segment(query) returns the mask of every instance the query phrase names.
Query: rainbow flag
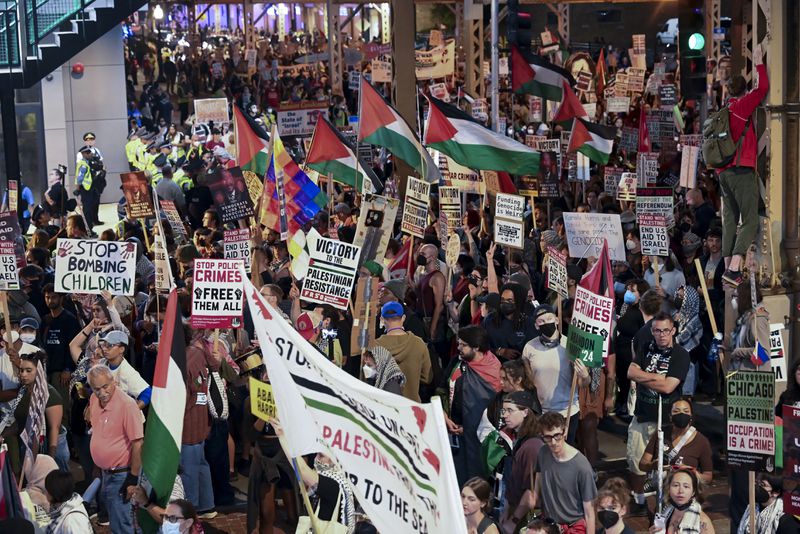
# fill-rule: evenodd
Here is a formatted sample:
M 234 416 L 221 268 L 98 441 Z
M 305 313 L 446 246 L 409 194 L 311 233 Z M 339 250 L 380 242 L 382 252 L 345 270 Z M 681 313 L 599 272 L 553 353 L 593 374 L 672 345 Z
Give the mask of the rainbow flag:
M 300 168 L 285 148 L 275 128 L 272 130 L 273 150 L 265 178 L 259 216 L 261 224 L 281 234 L 281 239 L 285 240 L 311 220 L 328 202 L 327 196 Z

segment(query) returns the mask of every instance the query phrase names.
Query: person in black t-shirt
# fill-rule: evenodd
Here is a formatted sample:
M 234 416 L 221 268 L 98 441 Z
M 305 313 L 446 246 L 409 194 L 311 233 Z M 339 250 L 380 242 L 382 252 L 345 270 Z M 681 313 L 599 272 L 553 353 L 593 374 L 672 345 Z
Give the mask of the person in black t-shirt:
M 63 308 L 64 295 L 56 292 L 53 284 L 48 284 L 43 287 L 44 299 L 49 312 L 43 319 L 41 336 L 43 348 L 47 355 L 47 363 L 48 381 L 59 393 L 64 402 L 63 419 L 65 423 L 69 420 L 70 399 L 68 390 L 71 374 L 74 369 L 74 364 L 69 351 L 69 344 L 82 329 L 76 316 Z

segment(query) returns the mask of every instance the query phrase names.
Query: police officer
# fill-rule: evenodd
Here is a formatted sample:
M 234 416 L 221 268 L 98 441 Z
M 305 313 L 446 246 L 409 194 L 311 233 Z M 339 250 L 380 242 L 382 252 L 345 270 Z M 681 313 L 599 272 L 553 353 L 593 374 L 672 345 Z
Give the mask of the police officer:
M 160 154 L 164 155 L 167 161 L 167 164 L 173 167 L 177 167 L 177 161 L 173 154 L 173 146 L 170 140 L 165 140 L 159 144 L 159 150 Z
M 83 135 L 84 146 L 89 148 L 91 158 L 86 158 L 89 159 L 95 158 L 101 162 L 103 162 L 103 157 L 99 149 L 95 146 L 96 138 L 95 134 L 92 132 L 88 132 Z M 81 149 L 76 156 L 76 163 L 85 157 L 83 155 L 83 150 Z
M 80 198 L 84 217 L 90 229 L 99 224 L 98 213 L 100 196 L 96 188 L 93 188 L 93 172 L 88 160 L 93 156 L 92 146 L 84 145 L 80 150 L 81 158 L 77 160 L 76 171 L 76 184 L 77 188 L 74 194 Z
M 138 129 L 132 129 L 128 136 L 128 141 L 125 145 L 125 151 L 130 170 L 134 171 L 141 170 L 137 168 L 138 160 L 138 156 L 141 145 L 142 147 L 141 136 L 146 134 L 146 130 L 142 128 Z

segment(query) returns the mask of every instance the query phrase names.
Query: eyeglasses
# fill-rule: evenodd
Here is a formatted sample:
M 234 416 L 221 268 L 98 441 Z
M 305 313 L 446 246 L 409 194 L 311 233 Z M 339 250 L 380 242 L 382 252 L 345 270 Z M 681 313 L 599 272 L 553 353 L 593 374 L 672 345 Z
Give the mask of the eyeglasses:
M 564 433 L 562 432 L 558 432 L 560 433 L 552 434 L 553 435 L 543 434 L 541 435 L 541 439 L 546 443 L 556 442 L 560 442 L 563 438 L 564 437 Z
M 165 521 L 171 523 L 177 523 L 186 518 L 179 516 L 162 514 L 161 516 L 163 521 Z
M 667 335 L 672 333 L 674 329 L 675 328 L 661 329 L 657 329 L 653 328 L 652 331 L 653 335 Z

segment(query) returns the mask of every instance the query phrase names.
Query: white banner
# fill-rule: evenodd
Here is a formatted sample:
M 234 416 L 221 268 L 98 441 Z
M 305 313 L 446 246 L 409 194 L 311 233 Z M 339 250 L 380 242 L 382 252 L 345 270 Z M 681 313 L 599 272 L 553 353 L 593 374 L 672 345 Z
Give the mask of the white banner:
M 420 404 L 361 382 L 330 362 L 264 301 L 253 285 L 243 275 L 245 290 L 286 439 L 293 457 L 322 452 L 332 457 L 347 474 L 356 497 L 379 531 L 396 534 L 426 533 L 435 534 L 467 534 L 443 413 L 439 399 L 435 397 L 430 404 Z
M 109 291 L 113 295 L 133 295 L 136 263 L 136 243 L 132 242 L 103 241 L 59 238 L 57 244 L 57 251 L 55 261 L 55 290 L 60 293 L 77 293 L 100 294 L 104 291 Z
M 612 260 L 621 261 L 626 261 L 625 244 L 625 238 L 622 229 L 619 214 L 563 212 L 570 257 L 575 258 L 593 257 L 598 258 L 602 249 L 604 239 L 608 240 L 609 252 Z
M 327 115 L 327 104 L 316 102 L 306 102 L 299 104 L 294 104 L 282 105 L 277 114 L 277 126 L 280 137 L 311 135 L 317 122 L 319 114 L 323 114 Z
M 453 75 L 455 67 L 455 41 L 451 40 L 445 45 L 436 47 L 426 51 L 415 51 L 416 66 L 415 70 L 417 80 L 427 80 L 447 77 Z
M 372 81 L 374 83 L 391 83 L 392 79 L 392 63 L 389 61 L 384 61 L 376 59 L 371 61 Z

